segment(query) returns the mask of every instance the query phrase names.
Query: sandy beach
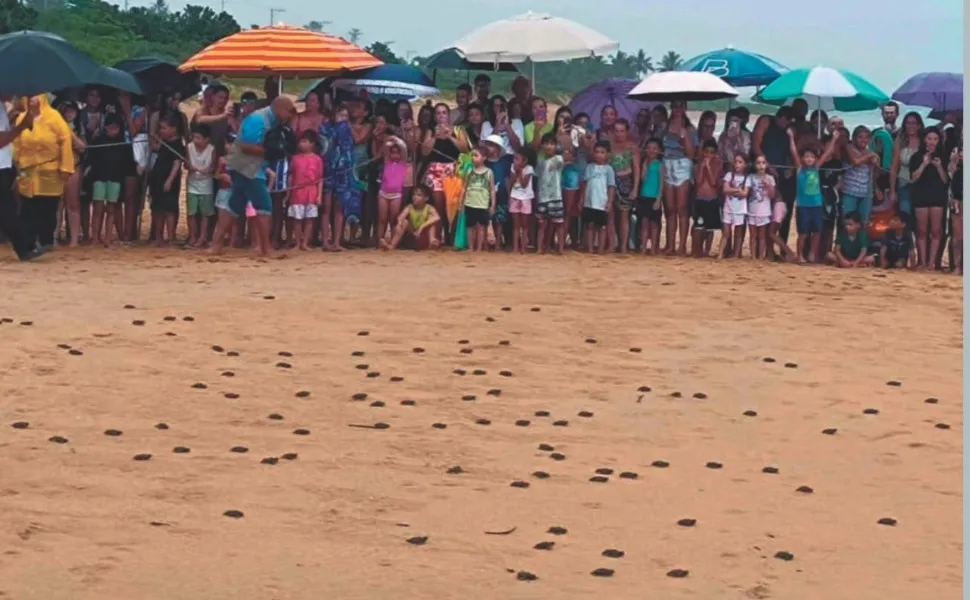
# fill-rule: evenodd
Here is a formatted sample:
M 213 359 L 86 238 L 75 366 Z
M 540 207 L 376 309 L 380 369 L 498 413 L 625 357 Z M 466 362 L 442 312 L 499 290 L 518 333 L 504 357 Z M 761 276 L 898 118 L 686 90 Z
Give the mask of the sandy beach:
M 265 263 L 240 250 L 217 260 L 187 250 L 85 249 L 58 252 L 29 266 L 0 260 L 6 294 L 0 304 L 2 391 L 0 422 L 0 600 L 123 600 L 484 599 L 681 599 L 960 598 L 962 582 L 962 280 L 955 276 L 672 259 L 348 252 L 338 256 L 314 252 Z

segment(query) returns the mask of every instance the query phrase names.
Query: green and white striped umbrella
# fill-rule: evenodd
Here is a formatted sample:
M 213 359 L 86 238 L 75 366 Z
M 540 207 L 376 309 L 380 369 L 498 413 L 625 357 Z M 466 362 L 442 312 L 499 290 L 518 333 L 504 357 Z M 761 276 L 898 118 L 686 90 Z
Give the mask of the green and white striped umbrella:
M 796 69 L 782 75 L 759 92 L 754 100 L 764 103 L 778 106 L 789 104 L 796 99 L 801 98 L 807 101 L 811 109 L 819 109 L 830 111 L 850 112 L 876 109 L 890 100 L 888 95 L 868 81 L 853 73 L 822 66 Z

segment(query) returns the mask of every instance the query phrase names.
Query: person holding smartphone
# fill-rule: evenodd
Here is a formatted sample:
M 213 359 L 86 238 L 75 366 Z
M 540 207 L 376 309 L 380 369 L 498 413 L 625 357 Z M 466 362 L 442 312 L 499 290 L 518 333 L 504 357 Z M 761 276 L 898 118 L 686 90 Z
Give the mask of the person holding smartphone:
M 532 113 L 534 117 L 534 121 L 524 126 L 524 138 L 525 144 L 531 146 L 537 154 L 539 158 L 548 158 L 542 151 L 542 145 L 541 141 L 544 136 L 549 133 L 554 133 L 556 125 L 549 121 L 546 101 L 538 95 L 532 98 L 531 105 Z
M 487 119 L 482 125 L 481 137 L 486 138 L 494 134 L 503 139 L 503 147 L 506 154 L 513 155 L 516 149 L 522 146 L 522 141 L 524 137 L 524 127 L 521 120 L 511 118 L 506 99 L 500 95 L 496 95 L 489 101 L 486 111 Z

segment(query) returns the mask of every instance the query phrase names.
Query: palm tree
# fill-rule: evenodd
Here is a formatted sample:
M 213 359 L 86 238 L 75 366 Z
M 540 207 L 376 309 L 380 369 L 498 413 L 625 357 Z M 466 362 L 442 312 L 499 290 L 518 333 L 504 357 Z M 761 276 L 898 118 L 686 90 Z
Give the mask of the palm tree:
M 332 22 L 328 21 L 323 21 L 313 20 L 305 25 L 306 29 L 316 32 L 323 32 L 324 28 Z
M 656 70 L 651 56 L 648 56 L 641 48 L 633 58 L 637 70 L 641 76 L 645 76 Z
M 353 28 L 347 32 L 347 38 L 351 43 L 356 45 L 362 36 L 362 31 L 358 28 Z
M 669 51 L 661 58 L 659 71 L 673 71 L 680 67 L 683 61 L 681 55 L 674 51 Z

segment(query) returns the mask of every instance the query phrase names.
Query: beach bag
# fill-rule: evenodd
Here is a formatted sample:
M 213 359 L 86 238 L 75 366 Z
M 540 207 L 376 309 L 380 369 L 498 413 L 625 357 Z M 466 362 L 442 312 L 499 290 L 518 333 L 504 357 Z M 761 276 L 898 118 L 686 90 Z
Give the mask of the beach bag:
M 454 227 L 454 247 L 461 250 L 468 249 L 469 245 L 466 225 L 465 220 L 465 211 L 461 210 L 458 214 Z
M 263 144 L 264 148 L 264 157 L 267 162 L 274 162 L 284 160 L 289 156 L 295 154 L 296 150 L 296 138 L 292 129 L 287 125 L 281 123 L 269 129 L 265 135 Z

